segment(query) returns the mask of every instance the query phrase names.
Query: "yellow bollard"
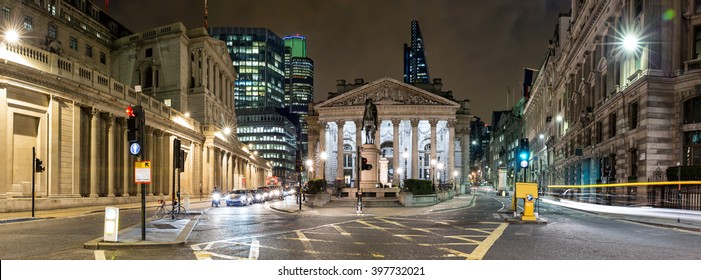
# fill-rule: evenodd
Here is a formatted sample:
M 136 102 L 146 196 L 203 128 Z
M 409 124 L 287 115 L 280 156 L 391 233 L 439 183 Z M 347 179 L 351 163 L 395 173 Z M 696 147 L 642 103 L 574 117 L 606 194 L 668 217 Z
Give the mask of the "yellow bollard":
M 522 216 L 522 221 L 535 221 L 536 219 L 535 215 L 534 214 L 534 205 L 533 198 L 530 194 L 528 196 L 524 203 L 524 212 Z

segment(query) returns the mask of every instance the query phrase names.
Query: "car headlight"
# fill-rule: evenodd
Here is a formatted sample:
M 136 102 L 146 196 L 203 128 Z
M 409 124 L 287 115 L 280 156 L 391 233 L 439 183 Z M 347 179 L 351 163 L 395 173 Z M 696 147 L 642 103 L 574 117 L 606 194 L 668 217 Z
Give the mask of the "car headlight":
M 273 195 L 278 196 L 280 194 L 278 190 L 275 190 L 273 193 Z
M 263 197 L 259 194 L 257 194 L 256 197 L 256 199 L 260 199 Z
M 263 197 L 267 197 L 268 195 L 268 193 L 264 193 L 263 196 Z

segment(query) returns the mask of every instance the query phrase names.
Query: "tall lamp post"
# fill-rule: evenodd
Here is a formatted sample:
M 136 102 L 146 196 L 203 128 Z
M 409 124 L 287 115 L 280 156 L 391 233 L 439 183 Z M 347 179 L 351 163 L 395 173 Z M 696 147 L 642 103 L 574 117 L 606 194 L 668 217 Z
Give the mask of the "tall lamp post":
M 399 188 L 403 187 L 402 186 L 401 173 L 402 175 L 403 169 L 402 167 L 399 167 L 397 170 L 398 177 L 399 181 L 398 186 L 399 184 Z
M 443 173 L 444 166 L 442 162 L 438 162 L 436 166 L 437 166 L 438 172 L 437 172 L 438 178 L 438 182 L 439 188 L 442 183 L 443 176 L 442 171 Z
M 452 175 L 453 175 L 453 190 L 455 191 L 457 190 L 457 186 L 458 182 L 457 181 L 457 177 L 459 174 L 460 173 L 456 170 L 455 169 Z
M 307 159 L 305 163 L 306 163 L 308 172 L 308 177 L 307 181 L 308 181 L 312 179 L 313 165 L 313 161 L 311 159 Z
M 326 151 L 322 151 L 320 155 L 320 157 L 322 161 L 322 166 L 321 170 L 322 174 L 322 178 L 325 182 L 326 180 L 326 178 L 325 174 L 326 170 L 325 167 L 325 163 L 328 157 L 328 155 Z
M 409 153 L 405 147 L 405 151 L 403 152 L 404 164 L 404 177 L 405 179 L 408 178 L 407 175 L 408 170 L 407 161 L 409 157 Z

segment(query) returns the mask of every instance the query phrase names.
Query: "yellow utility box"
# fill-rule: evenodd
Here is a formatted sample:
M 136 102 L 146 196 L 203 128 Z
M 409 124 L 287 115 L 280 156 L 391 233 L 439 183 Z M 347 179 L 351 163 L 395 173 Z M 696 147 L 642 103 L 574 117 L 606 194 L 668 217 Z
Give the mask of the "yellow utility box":
M 537 183 L 520 183 L 516 182 L 515 199 L 524 199 L 524 212 L 522 216 L 522 220 L 527 221 L 535 221 L 536 219 L 534 212 L 534 202 L 538 197 L 538 187 Z M 515 210 L 515 204 L 514 207 Z

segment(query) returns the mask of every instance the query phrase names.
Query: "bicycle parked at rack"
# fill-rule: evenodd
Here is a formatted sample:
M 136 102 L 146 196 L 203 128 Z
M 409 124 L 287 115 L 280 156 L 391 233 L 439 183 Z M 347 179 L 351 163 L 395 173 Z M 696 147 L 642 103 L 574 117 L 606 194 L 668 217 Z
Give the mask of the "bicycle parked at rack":
M 155 215 L 157 219 L 161 219 L 167 216 L 171 216 L 172 218 L 180 220 L 185 217 L 187 213 L 186 209 L 182 205 L 178 205 L 177 201 L 172 202 L 176 207 L 170 207 L 173 205 L 166 205 L 166 201 L 162 200 L 157 201 L 160 205 L 156 208 Z

